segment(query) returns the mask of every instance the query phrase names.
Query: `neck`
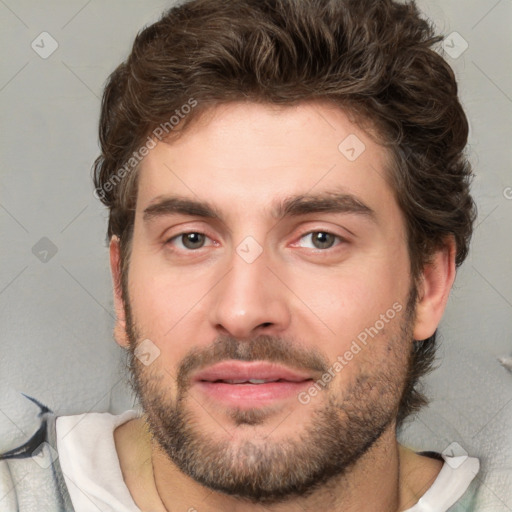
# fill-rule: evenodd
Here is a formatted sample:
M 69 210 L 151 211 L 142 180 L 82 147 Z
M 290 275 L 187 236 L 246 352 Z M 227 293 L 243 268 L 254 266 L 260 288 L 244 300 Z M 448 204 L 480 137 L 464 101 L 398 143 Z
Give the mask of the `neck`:
M 418 500 L 435 479 L 442 465 L 437 461 L 420 456 L 400 446 L 396 440 L 393 424 L 357 462 L 341 476 L 330 481 L 306 497 L 294 497 L 278 504 L 264 504 L 264 510 L 271 512 L 305 511 L 322 509 L 365 512 L 395 512 L 409 508 Z M 235 512 L 262 511 L 262 505 L 252 503 L 206 488 L 179 470 L 162 451 L 156 442 L 152 440 L 142 419 L 135 419 L 117 428 L 114 435 L 124 479 L 137 505 L 143 510 L 148 509 L 163 512 L 167 510 L 179 510 L 209 512 L 228 510 Z

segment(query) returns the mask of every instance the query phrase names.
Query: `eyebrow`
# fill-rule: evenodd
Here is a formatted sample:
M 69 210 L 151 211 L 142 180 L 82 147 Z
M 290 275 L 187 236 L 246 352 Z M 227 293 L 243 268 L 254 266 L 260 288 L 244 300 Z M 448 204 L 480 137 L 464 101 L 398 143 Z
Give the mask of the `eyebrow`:
M 285 198 L 277 202 L 271 209 L 272 217 L 279 220 L 288 217 L 295 217 L 315 213 L 341 213 L 356 214 L 368 217 L 372 221 L 376 220 L 376 212 L 354 195 L 347 193 L 324 192 L 320 194 L 302 194 Z M 149 222 L 154 219 L 174 214 L 180 214 L 218 220 L 222 220 L 222 214 L 217 208 L 207 201 L 199 201 L 179 196 L 156 197 L 151 204 L 143 210 L 143 222 Z

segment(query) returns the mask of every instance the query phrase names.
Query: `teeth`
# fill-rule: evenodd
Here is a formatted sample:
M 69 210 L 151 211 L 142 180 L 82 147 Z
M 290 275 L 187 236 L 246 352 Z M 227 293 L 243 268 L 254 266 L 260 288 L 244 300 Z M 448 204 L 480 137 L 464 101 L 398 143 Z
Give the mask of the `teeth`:
M 226 380 L 222 381 L 231 384 L 239 384 L 248 382 L 252 384 L 261 384 L 269 382 L 275 382 L 280 379 L 272 379 L 274 380 L 266 379 L 248 379 L 250 380 L 244 379 L 236 379 L 232 380 Z

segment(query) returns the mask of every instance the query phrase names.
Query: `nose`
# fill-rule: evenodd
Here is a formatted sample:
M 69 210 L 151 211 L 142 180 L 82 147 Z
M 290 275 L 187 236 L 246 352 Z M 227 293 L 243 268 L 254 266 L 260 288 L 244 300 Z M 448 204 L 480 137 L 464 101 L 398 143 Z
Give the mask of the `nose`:
M 262 334 L 277 334 L 288 328 L 291 320 L 289 291 L 276 276 L 276 270 L 268 260 L 265 251 L 252 262 L 248 262 L 234 250 L 229 263 L 229 269 L 212 291 L 210 314 L 210 322 L 220 334 L 228 334 L 239 339 L 247 339 Z

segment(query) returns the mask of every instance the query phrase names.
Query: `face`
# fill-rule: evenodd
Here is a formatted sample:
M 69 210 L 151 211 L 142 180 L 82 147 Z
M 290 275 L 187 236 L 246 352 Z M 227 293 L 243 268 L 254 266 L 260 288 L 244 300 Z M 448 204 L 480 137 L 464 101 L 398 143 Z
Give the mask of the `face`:
M 340 110 L 318 103 L 278 109 L 260 105 L 235 103 L 217 107 L 174 142 L 158 144 L 142 161 L 130 262 L 125 293 L 126 336 L 132 353 L 133 381 L 156 441 L 177 467 L 205 486 L 256 502 L 276 503 L 297 494 L 304 495 L 347 471 L 387 431 L 393 428 L 406 375 L 413 334 L 414 314 L 404 220 L 385 176 L 387 153 Z

